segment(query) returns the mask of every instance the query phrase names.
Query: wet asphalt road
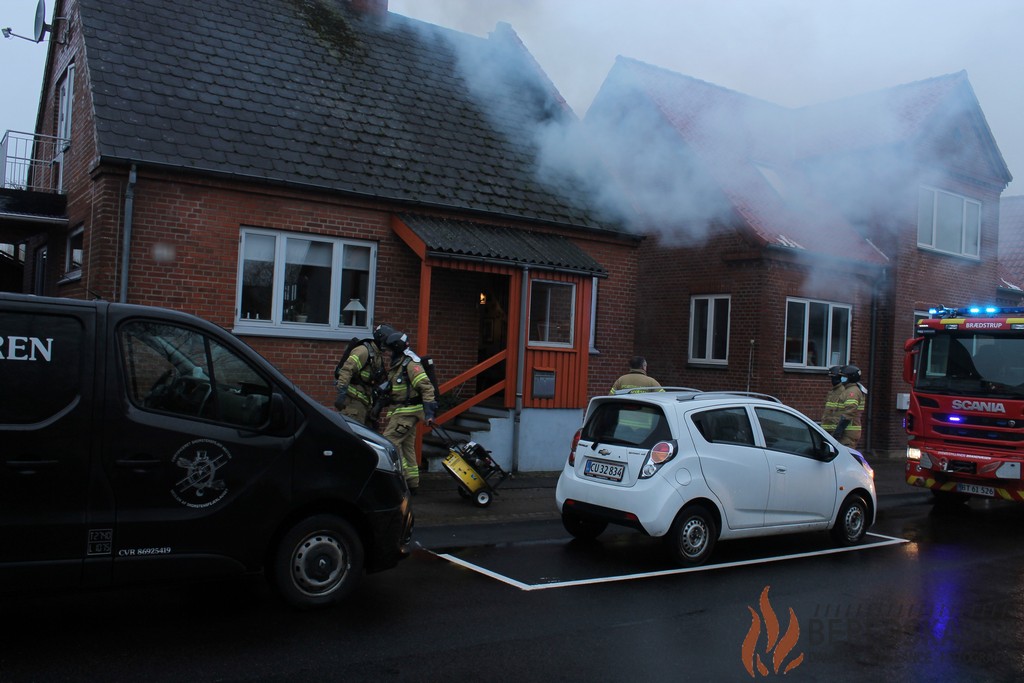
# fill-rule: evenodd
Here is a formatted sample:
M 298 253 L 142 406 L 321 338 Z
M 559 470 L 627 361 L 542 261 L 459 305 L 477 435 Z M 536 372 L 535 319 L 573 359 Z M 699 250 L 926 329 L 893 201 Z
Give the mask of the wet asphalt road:
M 833 553 L 827 539 L 817 534 L 721 544 L 714 560 L 730 566 L 672 574 L 658 542 L 632 532 L 606 532 L 596 545 L 571 541 L 556 519 L 528 519 L 489 524 L 427 526 L 417 533 L 423 548 L 392 571 L 366 577 L 360 592 L 340 609 L 296 613 L 276 602 L 259 579 L 3 600 L 0 681 L 311 681 L 522 681 L 749 680 L 783 673 L 791 680 L 1024 680 L 1024 633 L 1021 531 L 1024 506 L 977 502 L 956 511 L 934 510 L 927 496 L 913 493 L 884 496 L 874 532 L 890 539 L 851 552 Z

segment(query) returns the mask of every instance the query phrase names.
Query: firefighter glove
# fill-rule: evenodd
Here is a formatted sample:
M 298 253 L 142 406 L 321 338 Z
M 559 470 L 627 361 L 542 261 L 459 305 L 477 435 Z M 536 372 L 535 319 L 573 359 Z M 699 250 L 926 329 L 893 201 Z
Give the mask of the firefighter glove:
M 347 389 L 347 385 L 345 388 L 339 389 L 334 403 L 335 408 L 340 411 L 344 408 L 347 402 L 348 398 Z

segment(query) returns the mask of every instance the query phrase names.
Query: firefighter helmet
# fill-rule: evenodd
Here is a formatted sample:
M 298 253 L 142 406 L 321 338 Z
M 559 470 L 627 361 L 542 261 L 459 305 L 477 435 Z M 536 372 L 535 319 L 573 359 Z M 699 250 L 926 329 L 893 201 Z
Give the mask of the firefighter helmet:
M 375 342 L 379 348 L 383 349 L 385 347 L 388 337 L 396 331 L 393 327 L 386 323 L 381 323 L 373 331 L 373 337 Z
M 393 331 L 386 339 L 386 347 L 391 350 L 392 354 L 396 356 L 403 354 L 408 347 L 408 338 L 406 334 L 399 331 Z
M 856 383 L 860 381 L 861 377 L 861 371 L 859 367 L 851 364 L 843 366 L 842 371 L 842 376 L 847 383 Z
M 841 382 L 842 378 L 842 369 L 839 365 L 835 365 L 828 368 L 828 373 L 832 386 L 836 386 Z

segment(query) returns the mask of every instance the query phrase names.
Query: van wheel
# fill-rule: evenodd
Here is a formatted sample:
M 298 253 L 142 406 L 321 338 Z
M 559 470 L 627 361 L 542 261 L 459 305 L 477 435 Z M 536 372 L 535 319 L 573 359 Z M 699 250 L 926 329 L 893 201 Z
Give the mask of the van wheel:
M 846 498 L 841 506 L 831 532 L 834 541 L 840 546 L 851 546 L 860 543 L 866 535 L 869 523 L 868 510 L 867 504 L 862 496 L 858 494 L 852 494 Z
M 590 541 L 598 537 L 607 527 L 607 522 L 584 519 L 570 512 L 562 512 L 562 519 L 563 526 L 570 535 L 577 539 Z
M 709 558 L 714 548 L 719 533 L 713 517 L 703 505 L 695 504 L 683 509 L 677 516 L 665 538 L 672 559 L 681 566 L 698 566 L 704 564 Z
M 349 522 L 335 515 L 317 515 L 302 521 L 285 534 L 278 548 L 273 568 L 273 577 L 278 591 L 286 602 L 297 608 L 321 607 L 337 603 L 351 593 L 363 573 L 364 550 L 361 540 Z

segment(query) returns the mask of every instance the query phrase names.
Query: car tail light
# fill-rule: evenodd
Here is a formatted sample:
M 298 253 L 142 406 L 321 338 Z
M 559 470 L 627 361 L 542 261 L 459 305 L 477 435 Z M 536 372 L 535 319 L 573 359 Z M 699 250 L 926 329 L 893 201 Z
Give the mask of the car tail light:
M 568 459 L 568 463 L 571 467 L 575 465 L 575 451 L 580 440 L 581 436 L 581 429 L 578 429 L 575 434 L 572 440 L 571 448 L 570 453 Z
M 651 448 L 641 469 L 640 478 L 648 478 L 654 475 L 664 463 L 669 461 L 676 453 L 675 443 L 663 441 L 656 444 Z

